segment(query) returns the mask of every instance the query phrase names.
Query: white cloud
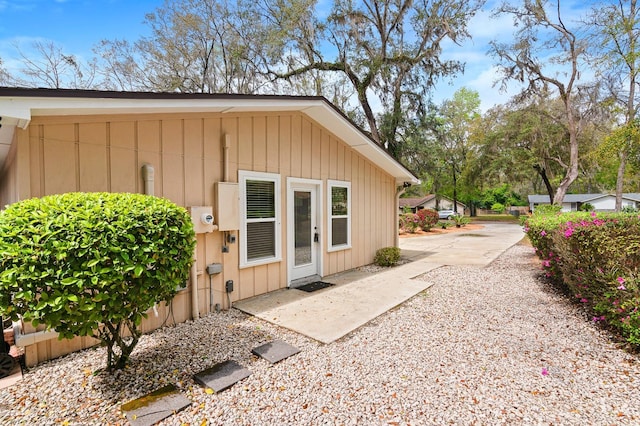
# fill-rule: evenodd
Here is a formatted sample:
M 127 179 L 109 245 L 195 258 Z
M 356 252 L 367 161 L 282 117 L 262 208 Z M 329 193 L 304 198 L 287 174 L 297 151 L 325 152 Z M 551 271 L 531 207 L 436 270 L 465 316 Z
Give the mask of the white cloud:
M 521 84 L 512 81 L 507 84 L 504 92 L 501 88 L 500 75 L 499 67 L 491 66 L 481 72 L 474 78 L 469 81 L 467 87 L 478 92 L 481 100 L 481 108 L 483 112 L 496 105 L 508 102 L 511 97 L 519 92 L 522 88 Z
M 469 32 L 475 40 L 480 40 L 484 42 L 489 40 L 510 38 L 514 28 L 513 20 L 511 16 L 504 15 L 500 15 L 496 17 L 492 17 L 492 11 L 488 9 L 483 9 L 476 14 L 470 21 L 468 27 Z
M 459 46 L 450 41 L 443 42 L 443 59 L 462 61 L 465 65 L 465 70 L 463 74 L 438 84 L 433 93 L 434 102 L 438 103 L 451 97 L 456 90 L 463 87 L 478 91 L 482 102 L 481 109 L 485 111 L 494 105 L 507 102 L 510 98 L 520 92 L 522 85 L 513 81 L 508 83 L 504 93 L 500 91 L 500 84 L 495 84 L 499 76 L 499 69 L 496 65 L 497 60 L 488 53 L 490 48 L 489 42 L 494 41 L 507 43 L 513 41 L 513 34 L 516 29 L 511 15 L 503 14 L 492 18 L 492 10 L 500 4 L 503 0 L 491 0 L 469 21 L 468 28 L 471 38 L 466 40 Z M 561 4 L 563 21 L 568 25 L 573 26 L 583 17 L 593 4 L 595 0 L 563 0 Z M 549 74 L 562 76 L 566 70 L 556 64 L 547 68 Z M 589 69 L 584 69 L 581 76 L 583 82 L 592 77 Z M 545 63 L 554 53 L 548 52 L 547 57 L 539 58 Z M 549 14 L 553 13 L 552 1 Z

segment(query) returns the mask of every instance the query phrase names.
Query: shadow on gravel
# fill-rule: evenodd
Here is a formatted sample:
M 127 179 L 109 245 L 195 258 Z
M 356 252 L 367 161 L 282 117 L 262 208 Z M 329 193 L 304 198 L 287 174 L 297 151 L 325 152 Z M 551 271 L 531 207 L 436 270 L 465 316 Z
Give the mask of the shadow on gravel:
M 100 371 L 93 380 L 94 388 L 102 394 L 102 398 L 114 403 L 144 394 L 154 390 L 159 384 L 175 384 L 182 383 L 183 387 L 193 385 L 193 374 L 227 360 L 234 360 L 248 367 L 258 358 L 251 353 L 251 349 L 272 339 L 269 333 L 246 321 L 249 317 L 238 311 L 232 310 L 219 313 L 209 314 L 197 320 L 166 327 L 144 335 L 132 355 L 129 364 L 125 369 L 111 373 Z M 104 350 L 99 351 L 104 356 Z

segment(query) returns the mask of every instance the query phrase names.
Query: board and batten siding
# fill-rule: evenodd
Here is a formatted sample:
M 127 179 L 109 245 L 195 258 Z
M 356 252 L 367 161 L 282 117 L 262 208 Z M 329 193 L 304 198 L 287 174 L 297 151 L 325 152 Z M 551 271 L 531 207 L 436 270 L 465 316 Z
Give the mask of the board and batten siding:
M 230 300 L 235 301 L 282 288 L 287 286 L 287 238 L 286 177 L 293 177 L 321 180 L 325 201 L 328 179 L 351 182 L 352 199 L 351 226 L 352 249 L 331 252 L 323 251 L 323 276 L 329 275 L 371 263 L 377 248 L 393 245 L 396 230 L 394 205 L 395 179 L 357 153 L 327 130 L 297 111 L 281 113 L 248 113 L 230 114 L 210 113 L 34 117 L 27 130 L 16 131 L 16 145 L 5 166 L 0 194 L 9 202 L 27 198 L 74 191 L 145 192 L 140 167 L 150 163 L 155 169 L 155 195 L 167 198 L 181 206 L 214 206 L 214 183 L 224 180 L 223 142 L 226 134 L 230 136 L 228 175 L 231 182 L 238 182 L 238 170 L 278 173 L 281 177 L 282 262 L 239 269 L 239 243 L 229 245 L 229 253 L 222 253 L 223 233 L 198 234 L 197 239 L 198 300 L 201 315 L 210 311 L 210 282 L 205 270 L 207 263 L 223 263 L 223 273 L 211 277 L 214 304 L 228 307 L 223 283 L 232 279 L 236 285 Z M 167 306 L 159 306 L 157 318 L 150 310 L 149 318 L 142 323 L 145 332 L 167 323 L 182 322 L 191 317 L 191 287 L 187 286 L 173 301 L 171 316 Z M 27 348 L 27 360 L 32 364 L 80 349 L 93 342 L 78 338 L 71 341 L 46 341 Z M 327 204 L 323 202 L 322 239 L 327 242 Z
M 18 148 L 18 136 L 14 135 L 11 145 L 4 163 L 0 168 L 0 210 L 9 204 L 18 201 L 20 198 L 18 194 L 18 163 L 16 159 Z

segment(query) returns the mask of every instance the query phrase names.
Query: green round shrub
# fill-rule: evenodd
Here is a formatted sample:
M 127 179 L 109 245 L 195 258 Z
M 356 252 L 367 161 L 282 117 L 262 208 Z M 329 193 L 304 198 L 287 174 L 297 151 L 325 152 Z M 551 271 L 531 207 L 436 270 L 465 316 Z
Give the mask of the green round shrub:
M 555 215 L 560 214 L 562 210 L 562 206 L 561 205 L 549 204 L 541 204 L 536 206 L 533 213 L 538 216 L 543 215 Z
M 586 202 L 586 203 L 581 204 L 578 210 L 581 211 L 590 212 L 595 210 L 595 207 L 590 203 Z
M 386 267 L 389 266 L 393 266 L 397 264 L 400 258 L 401 253 L 399 247 L 386 247 L 377 250 L 374 259 L 374 263 L 377 265 Z
M 139 326 L 147 310 L 161 301 L 169 301 L 188 278 L 195 242 L 192 222 L 186 210 L 165 199 L 140 194 L 120 193 L 68 193 L 25 200 L 8 206 L 0 215 L 0 314 L 15 319 L 19 316 L 35 325 L 42 323 L 59 333 L 60 338 L 71 338 L 75 336 L 94 336 L 108 347 L 107 370 L 124 367 L 141 334 Z M 121 353 L 113 352 L 116 346 Z
M 492 204 L 491 209 L 491 210 L 495 211 L 499 213 L 504 213 L 506 207 L 501 203 L 495 202 L 497 203 Z

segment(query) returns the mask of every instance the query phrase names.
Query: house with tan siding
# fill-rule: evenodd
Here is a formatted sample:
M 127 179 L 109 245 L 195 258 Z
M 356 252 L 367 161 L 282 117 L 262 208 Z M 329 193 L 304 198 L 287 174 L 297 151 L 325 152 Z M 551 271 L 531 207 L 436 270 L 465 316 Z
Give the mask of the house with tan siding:
M 170 321 L 182 322 L 217 309 L 227 309 L 231 302 L 290 287 L 371 263 L 377 249 L 397 244 L 398 197 L 405 185 L 420 181 L 323 97 L 115 92 L 46 89 L 0 88 L 0 206 L 33 197 L 76 191 L 91 192 L 99 191 L 145 193 L 166 198 L 191 211 L 198 238 L 191 277 L 168 306 L 161 306 L 142 323 L 145 332 L 158 328 L 172 314 Z M 28 323 L 19 326 L 17 340 L 23 344 L 29 366 L 94 344 L 90 337 L 59 341 L 52 330 L 33 329 Z

